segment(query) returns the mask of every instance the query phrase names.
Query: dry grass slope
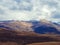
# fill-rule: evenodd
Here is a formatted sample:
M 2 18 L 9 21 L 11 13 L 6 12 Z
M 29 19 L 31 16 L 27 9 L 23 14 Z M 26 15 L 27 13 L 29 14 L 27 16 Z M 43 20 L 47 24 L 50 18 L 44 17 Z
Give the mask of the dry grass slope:
M 60 42 L 45 42 L 41 43 L 37 43 L 27 44 L 28 45 L 60 45 Z

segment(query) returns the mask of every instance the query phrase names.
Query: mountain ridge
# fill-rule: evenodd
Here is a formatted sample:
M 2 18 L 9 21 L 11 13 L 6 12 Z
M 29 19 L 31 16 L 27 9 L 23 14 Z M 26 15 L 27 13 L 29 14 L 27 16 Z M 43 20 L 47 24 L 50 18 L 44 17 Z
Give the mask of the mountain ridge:
M 35 32 L 36 28 L 38 29 L 38 27 L 43 27 L 45 26 L 46 29 L 50 28 L 48 27 L 55 28 L 60 34 L 60 28 L 59 24 L 51 22 L 51 21 L 44 20 L 36 21 L 13 21 L 9 20 L 11 21 L 2 21 L 0 24 L 0 28 L 6 28 L 12 30 L 21 31 L 25 31 L 29 32 L 30 31 Z M 41 28 L 38 30 L 40 31 Z M 49 31 L 48 30 L 48 32 L 49 32 Z M 45 33 L 46 33 L 46 32 L 45 31 Z M 53 33 L 54 33 L 54 32 L 53 31 Z M 57 32 L 57 34 L 58 34 L 58 33 Z

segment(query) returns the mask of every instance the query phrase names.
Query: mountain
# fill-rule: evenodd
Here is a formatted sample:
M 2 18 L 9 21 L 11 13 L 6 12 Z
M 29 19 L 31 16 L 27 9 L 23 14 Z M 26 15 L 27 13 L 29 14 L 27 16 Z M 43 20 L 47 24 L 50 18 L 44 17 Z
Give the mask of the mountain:
M 42 21 L 1 21 L 0 24 L 0 45 L 30 45 L 28 44 L 32 45 L 30 44 L 34 45 L 34 43 L 37 45 L 39 45 L 37 43 L 41 44 L 42 43 L 46 44 L 47 45 L 49 44 L 43 43 L 46 42 L 50 42 L 49 45 L 52 41 L 54 44 L 58 45 L 60 42 L 60 31 L 59 33 L 60 30 L 56 27 L 59 27 L 59 25 L 56 25 L 56 24 L 49 21 L 47 22 L 48 21 L 44 21 L 40 20 Z M 57 43 L 58 41 L 59 43 Z M 54 43 L 54 42 L 55 42 L 56 43 Z
M 9 21 L 5 22 L 7 21 L 0 23 L 0 28 L 5 28 L 9 30 L 13 30 L 22 31 L 32 31 L 32 27 L 31 29 L 32 24 L 30 23 L 25 22 L 21 21 L 15 21 L 7 22 Z
M 8 21 L 1 21 L 0 24 L 0 28 L 4 28 L 10 30 L 12 30 L 20 32 L 33 32 L 43 34 L 48 34 L 46 33 L 51 34 L 60 34 L 60 25 L 57 23 L 45 20 L 46 19 L 42 19 L 39 21 L 35 21 L 37 20 L 31 21 L 10 21 L 12 20 Z
M 58 23 L 53 23 L 50 21 L 44 20 L 40 20 L 40 22 L 39 22 L 35 25 L 33 26 L 34 32 L 42 34 L 48 34 L 46 33 L 51 34 L 60 34 L 60 25 L 56 24 Z

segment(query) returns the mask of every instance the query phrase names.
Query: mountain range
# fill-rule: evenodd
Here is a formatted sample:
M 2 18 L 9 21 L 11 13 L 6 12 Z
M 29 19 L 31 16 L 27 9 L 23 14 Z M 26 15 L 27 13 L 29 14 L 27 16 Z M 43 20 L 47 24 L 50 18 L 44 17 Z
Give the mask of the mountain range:
M 60 34 L 60 25 L 57 23 L 45 20 L 37 21 L 13 21 L 9 20 L 11 21 L 1 21 L 0 24 L 0 29 L 3 28 L 10 30 L 18 31 L 21 32 L 22 31 L 29 32 L 29 31 L 41 34 L 48 34 L 46 33 L 53 34 Z
M 54 44 L 59 45 L 60 43 L 60 25 L 57 23 L 45 20 L 35 21 L 36 20 L 32 21 L 19 21 L 11 20 L 9 21 L 0 21 L 0 44 L 3 45 L 10 45 L 8 44 L 13 45 L 30 45 L 28 44 L 32 45 L 35 45 L 36 42 L 36 45 L 39 45 L 39 44 L 43 45 L 46 44 L 44 45 L 48 45 L 48 44 L 43 42 L 48 42 L 50 44 L 52 44 L 56 45 Z M 51 42 L 52 42 L 53 43 L 51 43 Z M 32 44 L 32 43 L 33 43 L 34 44 Z M 37 44 L 37 43 L 38 43 L 38 44 Z M 43 44 L 42 44 L 42 43 L 43 43 Z

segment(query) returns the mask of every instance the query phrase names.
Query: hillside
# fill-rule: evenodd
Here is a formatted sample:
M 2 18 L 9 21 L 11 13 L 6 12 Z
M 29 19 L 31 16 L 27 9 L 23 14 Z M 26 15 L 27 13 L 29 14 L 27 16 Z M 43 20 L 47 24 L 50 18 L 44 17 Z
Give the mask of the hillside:
M 13 21 L 13 22 L 2 22 L 0 23 L 0 43 L 1 45 L 9 45 L 10 44 L 10 45 L 35 45 L 36 42 L 36 45 L 40 45 L 41 44 L 41 45 L 44 45 L 45 44 L 46 45 L 47 44 L 48 45 L 47 43 L 44 43 L 44 42 L 55 42 L 58 45 L 60 43 L 60 33 L 59 30 L 57 28 L 53 27 L 56 24 L 52 25 L 53 23 L 45 23 L 45 22 L 42 23 L 42 22 L 37 22 L 35 21 L 35 22 L 27 22 L 27 21 Z M 41 33 L 36 31 L 37 29 L 42 32 Z M 55 33 L 55 28 L 57 32 L 59 32 L 59 33 Z M 53 30 L 53 32 L 52 33 L 50 32 L 51 31 Z M 52 27 L 52 30 L 51 29 L 50 27 Z M 56 25 L 57 27 L 58 25 Z M 48 32 L 46 32 L 48 30 Z M 47 24 L 49 24 L 47 25 Z M 40 27 L 42 27 L 40 28 Z M 57 43 L 57 42 L 59 42 Z M 37 44 L 37 43 L 39 43 Z M 45 23 L 45 24 L 44 23 Z M 52 26 L 51 25 L 52 25 Z M 45 26 L 45 27 L 44 26 Z M 44 28 L 43 27 L 44 27 Z M 44 30 L 43 29 L 44 29 Z M 43 30 L 43 31 L 42 30 Z M 46 31 L 45 31 L 46 30 Z M 43 44 L 42 44 L 43 43 Z
M 4 30 L 0 30 L 0 43 L 3 43 L 1 45 L 4 43 L 4 44 L 8 44 L 7 43 L 10 44 L 8 43 L 14 44 L 12 43 L 19 45 L 17 44 L 22 45 L 24 45 L 33 43 L 37 43 L 40 42 L 38 43 L 45 42 L 60 42 L 60 36 L 58 35 L 51 35 L 47 34 L 49 35 L 45 34 L 38 34 L 31 32 L 33 33 L 29 32 L 24 32 L 18 33 L 17 31 L 13 31 L 2 29 Z M 5 42 L 6 42 L 6 43 L 5 43 Z

